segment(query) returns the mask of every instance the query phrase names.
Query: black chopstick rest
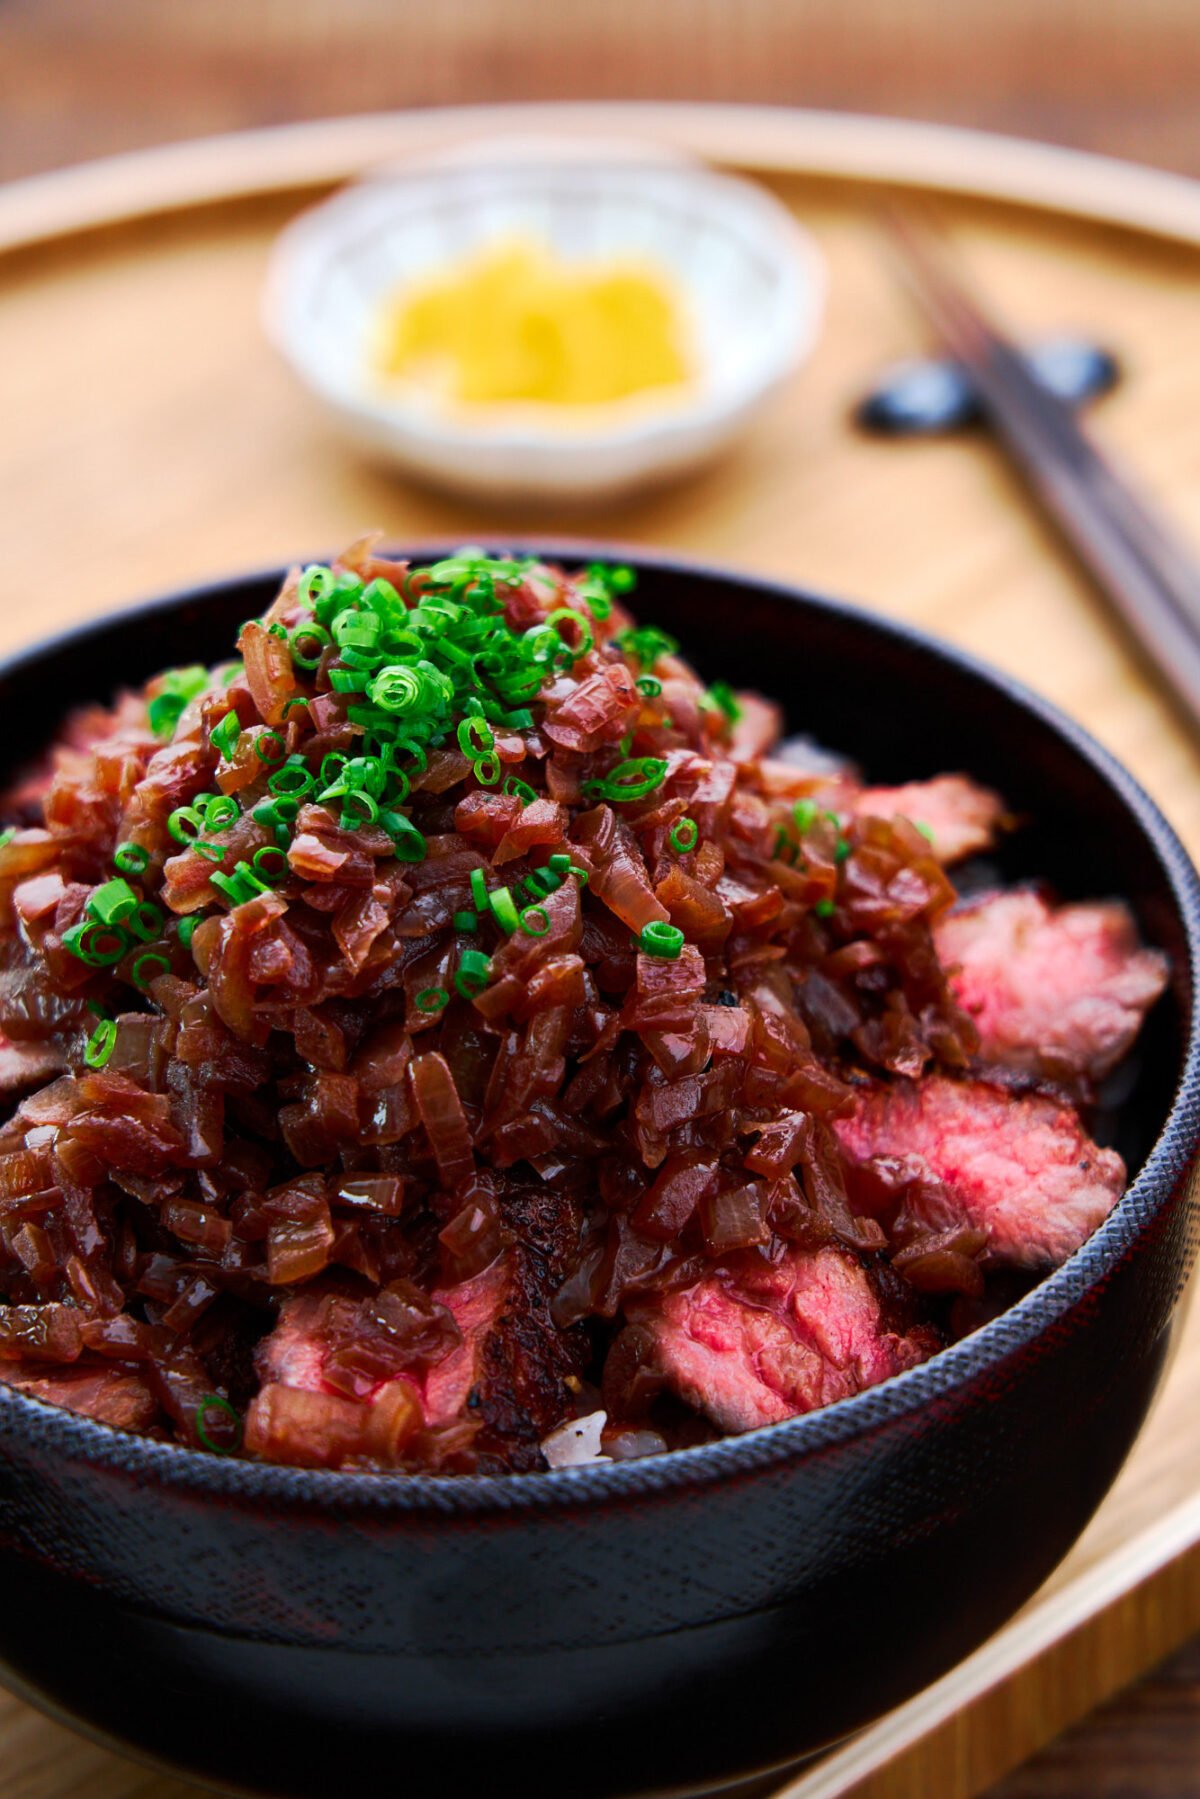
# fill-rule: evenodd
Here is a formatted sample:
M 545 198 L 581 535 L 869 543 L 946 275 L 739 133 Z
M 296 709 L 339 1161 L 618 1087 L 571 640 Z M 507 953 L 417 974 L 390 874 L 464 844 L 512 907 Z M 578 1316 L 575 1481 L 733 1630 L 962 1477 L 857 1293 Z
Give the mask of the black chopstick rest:
M 890 366 L 855 409 L 855 423 L 873 434 L 902 437 L 940 435 L 980 422 L 981 413 L 968 372 L 952 359 L 907 360 Z M 1076 407 L 1111 390 L 1120 377 L 1120 364 L 1112 352 L 1087 340 L 1063 337 L 1044 340 L 1025 351 L 1025 362 L 1039 383 L 1062 402 Z

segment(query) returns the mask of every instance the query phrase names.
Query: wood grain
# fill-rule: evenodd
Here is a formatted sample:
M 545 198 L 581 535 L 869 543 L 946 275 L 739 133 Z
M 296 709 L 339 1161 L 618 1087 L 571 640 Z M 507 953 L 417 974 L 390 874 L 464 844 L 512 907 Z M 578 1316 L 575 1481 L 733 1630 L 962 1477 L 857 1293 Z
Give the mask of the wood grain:
M 6 0 L 0 12 L 0 54 L 6 77 L 0 120 L 0 171 L 8 176 L 202 133 L 359 111 L 512 100 L 607 98 L 741 100 L 937 119 L 1112 152 L 1199 174 L 1200 140 L 1194 126 L 1200 47 L 1192 0 L 903 0 L 566 0 L 440 0 L 433 6 L 382 0 L 208 0 L 193 6 L 149 0 Z
M 1194 850 L 1200 850 L 1199 750 L 1110 626 L 1104 608 L 1020 502 L 1002 464 L 980 439 L 897 448 L 858 437 L 846 424 L 851 403 L 886 358 L 911 353 L 921 336 L 883 261 L 868 191 L 806 178 L 779 178 L 776 188 L 814 230 L 831 264 L 830 315 L 820 352 L 741 451 L 699 480 L 605 513 L 480 512 L 403 485 L 344 450 L 262 343 L 255 310 L 268 244 L 295 201 L 250 202 L 152 221 L 0 261 L 0 384 L 9 428 L 0 439 L 0 540 L 8 586 L 0 617 L 0 650 L 155 589 L 330 547 L 377 522 L 397 539 L 424 534 L 499 538 L 544 525 L 678 548 L 829 589 L 922 624 L 1011 670 L 1083 720 L 1135 770 Z M 1200 1626 L 1200 1525 L 1171 1541 L 1168 1573 L 1154 1559 L 1165 1532 L 1200 1495 L 1200 1317 L 1193 1317 L 1164 1396 L 1131 1461 L 1081 1544 L 1015 1626 L 918 1712 L 893 1718 L 789 1787 L 792 1798 L 967 1799 Z M 1194 301 L 1198 252 L 1121 231 L 1053 220 L 1001 206 L 956 201 L 947 207 L 979 287 L 1019 333 L 1083 325 L 1106 332 L 1127 363 L 1129 380 L 1097 413 L 1096 428 L 1193 542 L 1200 541 L 1200 326 Z M 6 1799 L 63 1799 L 67 1794 L 176 1799 L 190 1789 L 143 1773 L 39 1719 L 15 1701 L 0 1700 L 0 1794 Z M 1035 1645 L 1016 1674 L 1005 1659 L 1012 1645 Z M 1124 1566 L 1135 1570 L 1116 1594 L 1105 1584 Z

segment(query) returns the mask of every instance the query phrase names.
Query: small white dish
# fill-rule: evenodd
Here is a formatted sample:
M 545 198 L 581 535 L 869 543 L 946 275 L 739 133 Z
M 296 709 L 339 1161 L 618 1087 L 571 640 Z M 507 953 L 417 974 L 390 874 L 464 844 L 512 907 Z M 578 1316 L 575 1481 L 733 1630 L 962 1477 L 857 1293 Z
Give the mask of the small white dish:
M 605 147 L 592 159 L 578 146 L 502 141 L 472 145 L 465 155 L 365 180 L 303 214 L 283 232 L 273 253 L 262 307 L 269 338 L 354 440 L 420 477 L 463 493 L 501 499 L 599 500 L 694 467 L 720 451 L 739 433 L 811 349 L 819 326 L 825 286 L 824 264 L 811 238 L 767 191 L 643 146 Z M 370 345 L 381 305 L 403 285 L 506 236 L 542 241 L 563 260 L 643 256 L 661 267 L 679 291 L 687 318 L 697 370 L 686 386 L 656 390 L 602 408 L 504 407 L 452 408 L 409 387 L 395 390 L 371 368 Z

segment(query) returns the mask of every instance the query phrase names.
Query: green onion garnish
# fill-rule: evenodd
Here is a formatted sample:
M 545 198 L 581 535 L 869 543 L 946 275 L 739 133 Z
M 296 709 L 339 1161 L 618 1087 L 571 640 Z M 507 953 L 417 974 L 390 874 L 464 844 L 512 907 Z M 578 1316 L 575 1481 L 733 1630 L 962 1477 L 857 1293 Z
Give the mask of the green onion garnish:
M 644 672 L 651 672 L 661 655 L 677 653 L 679 646 L 677 640 L 654 626 L 629 627 L 618 633 L 612 640 L 622 651 L 636 659 Z
M 508 935 L 512 935 L 519 927 L 520 917 L 510 889 L 505 885 L 491 891 L 487 896 L 487 902 L 498 924 Z
M 819 807 L 813 799 L 802 799 L 793 804 L 792 813 L 796 828 L 800 835 L 805 835 L 812 828 L 819 814 Z
M 452 921 L 454 929 L 469 932 L 475 932 L 478 927 L 478 916 L 476 912 L 471 910 L 464 910 L 454 912 Z
M 210 742 L 225 760 L 232 760 L 241 734 L 241 727 L 237 712 L 231 709 L 210 733 Z
M 827 918 L 833 915 L 835 908 L 834 899 L 826 897 L 817 901 L 813 909 L 816 915 L 821 918 Z
M 155 965 L 163 972 L 170 973 L 170 963 L 167 958 L 158 952 L 150 951 L 138 957 L 131 968 L 131 978 L 134 984 L 140 988 L 144 988 L 149 980 L 157 977 L 145 972 L 149 965 Z
M 93 890 L 87 902 L 87 910 L 91 916 L 106 925 L 114 925 L 131 917 L 136 911 L 138 904 L 138 896 L 123 878 L 114 878 Z
M 661 758 L 641 757 L 622 761 L 602 779 L 585 782 L 583 788 L 583 794 L 617 802 L 638 800 L 647 796 L 661 784 L 666 775 L 667 763 Z
M 679 820 L 670 832 L 669 842 L 676 853 L 687 854 L 695 848 L 699 835 L 698 827 L 695 821 L 688 816 Z
M 84 1061 L 88 1067 L 97 1070 L 103 1068 L 110 1058 L 116 1041 L 117 1033 L 116 1023 L 108 1018 L 102 1018 L 88 1039 L 84 1051 Z
M 728 682 L 719 681 L 711 684 L 706 693 L 701 696 L 700 704 L 703 708 L 721 712 L 730 723 L 736 723 L 742 716 L 742 707 Z
M 426 1013 L 435 1013 L 444 1008 L 449 1001 L 450 995 L 444 988 L 427 988 L 418 993 L 415 998 L 417 1009 Z
M 131 841 L 125 841 L 116 846 L 113 857 L 114 865 L 121 873 L 137 876 L 144 872 L 149 862 L 149 852 L 139 844 Z
M 95 967 L 110 967 L 120 960 L 130 946 L 130 941 L 125 932 L 118 927 L 103 924 L 90 918 L 69 928 L 63 935 L 64 947 L 87 965 Z
M 531 936 L 539 937 L 547 935 L 551 927 L 551 920 L 549 914 L 543 906 L 534 904 L 526 907 L 520 913 L 520 928 Z
M 463 998 L 471 999 L 484 990 L 490 978 L 491 966 L 489 958 L 481 952 L 471 949 L 463 952 L 455 978 L 456 989 Z
M 480 868 L 474 868 L 470 874 L 470 882 L 472 897 L 477 909 L 484 910 L 488 907 L 488 892 L 484 870 Z
M 209 684 L 209 672 L 198 664 L 169 671 L 161 677 L 161 690 L 148 704 L 147 714 L 150 728 L 155 735 L 165 739 L 170 737 L 188 703 Z
M 206 1449 L 218 1455 L 234 1454 L 240 1444 L 243 1426 L 240 1415 L 228 1401 L 219 1395 L 212 1394 L 204 1397 L 197 1406 L 194 1423 L 197 1436 Z M 214 1409 L 224 1411 L 233 1421 L 237 1428 L 237 1437 L 231 1445 L 222 1445 L 211 1441 L 204 1428 L 203 1420 L 207 1413 Z
M 510 773 L 504 780 L 502 790 L 505 795 L 519 797 L 526 806 L 535 801 L 538 797 L 534 788 Z
M 261 761 L 270 764 L 276 764 L 282 761 L 287 753 L 286 742 L 279 733 L 269 729 L 259 732 L 254 741 L 254 751 Z M 273 753 L 267 754 L 267 744 L 273 745 Z
M 645 926 L 636 941 L 639 949 L 648 955 L 662 959 L 678 959 L 685 942 L 684 931 L 666 922 L 655 920 Z

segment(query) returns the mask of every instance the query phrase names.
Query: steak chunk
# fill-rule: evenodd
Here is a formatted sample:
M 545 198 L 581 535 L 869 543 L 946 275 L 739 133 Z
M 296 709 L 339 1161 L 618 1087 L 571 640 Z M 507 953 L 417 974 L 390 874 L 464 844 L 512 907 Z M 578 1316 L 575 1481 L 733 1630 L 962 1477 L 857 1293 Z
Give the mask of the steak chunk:
M 1073 1107 L 1040 1094 L 1017 1097 L 1001 1087 L 982 1081 L 959 1081 L 936 1075 L 920 1081 L 880 1085 L 862 1096 L 853 1115 L 833 1122 L 844 1151 L 857 1164 L 876 1158 L 903 1158 L 921 1189 L 922 1221 L 934 1232 L 966 1226 L 988 1232 L 987 1262 L 1043 1270 L 1065 1261 L 1099 1226 L 1125 1188 L 1125 1167 L 1117 1152 L 1093 1144 Z
M 137 1373 L 122 1368 L 78 1365 L 47 1371 L 45 1364 L 0 1362 L 0 1381 L 34 1397 L 120 1429 L 139 1432 L 149 1431 L 159 1416 L 159 1404 Z
M 982 1058 L 1058 1080 L 1103 1077 L 1129 1049 L 1147 1011 L 1166 986 L 1167 964 L 1161 953 L 1141 947 L 1130 912 L 1119 902 L 1076 904 L 1053 908 L 1033 892 L 989 893 L 943 918 L 935 928 L 935 942 L 957 1000 L 979 1027 Z
M 941 1345 L 934 1330 L 920 1327 L 903 1336 L 886 1328 L 879 1299 L 864 1267 L 848 1254 L 830 1247 L 814 1252 L 793 1250 L 776 1266 L 764 1261 L 746 1271 L 719 1270 L 690 1288 L 637 1301 L 626 1312 L 632 1326 L 650 1338 L 652 1365 L 677 1395 L 726 1431 L 739 1432 L 781 1421 L 851 1395 L 925 1359 Z
M 516 1240 L 481 1273 L 453 1285 L 432 1290 L 430 1302 L 451 1315 L 458 1339 L 445 1335 L 427 1358 L 355 1383 L 354 1401 L 363 1409 L 361 1446 L 348 1448 L 346 1454 L 370 1454 L 369 1408 L 403 1381 L 419 1402 L 425 1433 L 447 1432 L 454 1425 L 473 1425 L 472 1452 L 477 1458 L 502 1457 L 507 1467 L 525 1469 L 544 1466 L 540 1440 L 572 1410 L 568 1383 L 586 1364 L 586 1340 L 580 1329 L 559 1330 L 549 1315 L 549 1301 L 564 1278 L 566 1259 L 577 1239 L 579 1223 L 575 1206 L 546 1188 L 515 1188 L 506 1196 L 505 1223 Z M 346 1377 L 333 1378 L 328 1296 L 306 1293 L 286 1300 L 273 1333 L 259 1346 L 257 1366 L 265 1390 L 279 1386 L 345 1399 Z M 420 1459 L 421 1439 L 405 1449 Z
M 977 785 L 963 774 L 947 774 L 923 782 L 912 782 L 896 787 L 867 787 L 855 795 L 854 808 L 857 815 L 891 818 L 898 814 L 927 832 L 937 859 L 948 865 L 992 847 L 1006 810 L 1002 799 L 995 792 Z

